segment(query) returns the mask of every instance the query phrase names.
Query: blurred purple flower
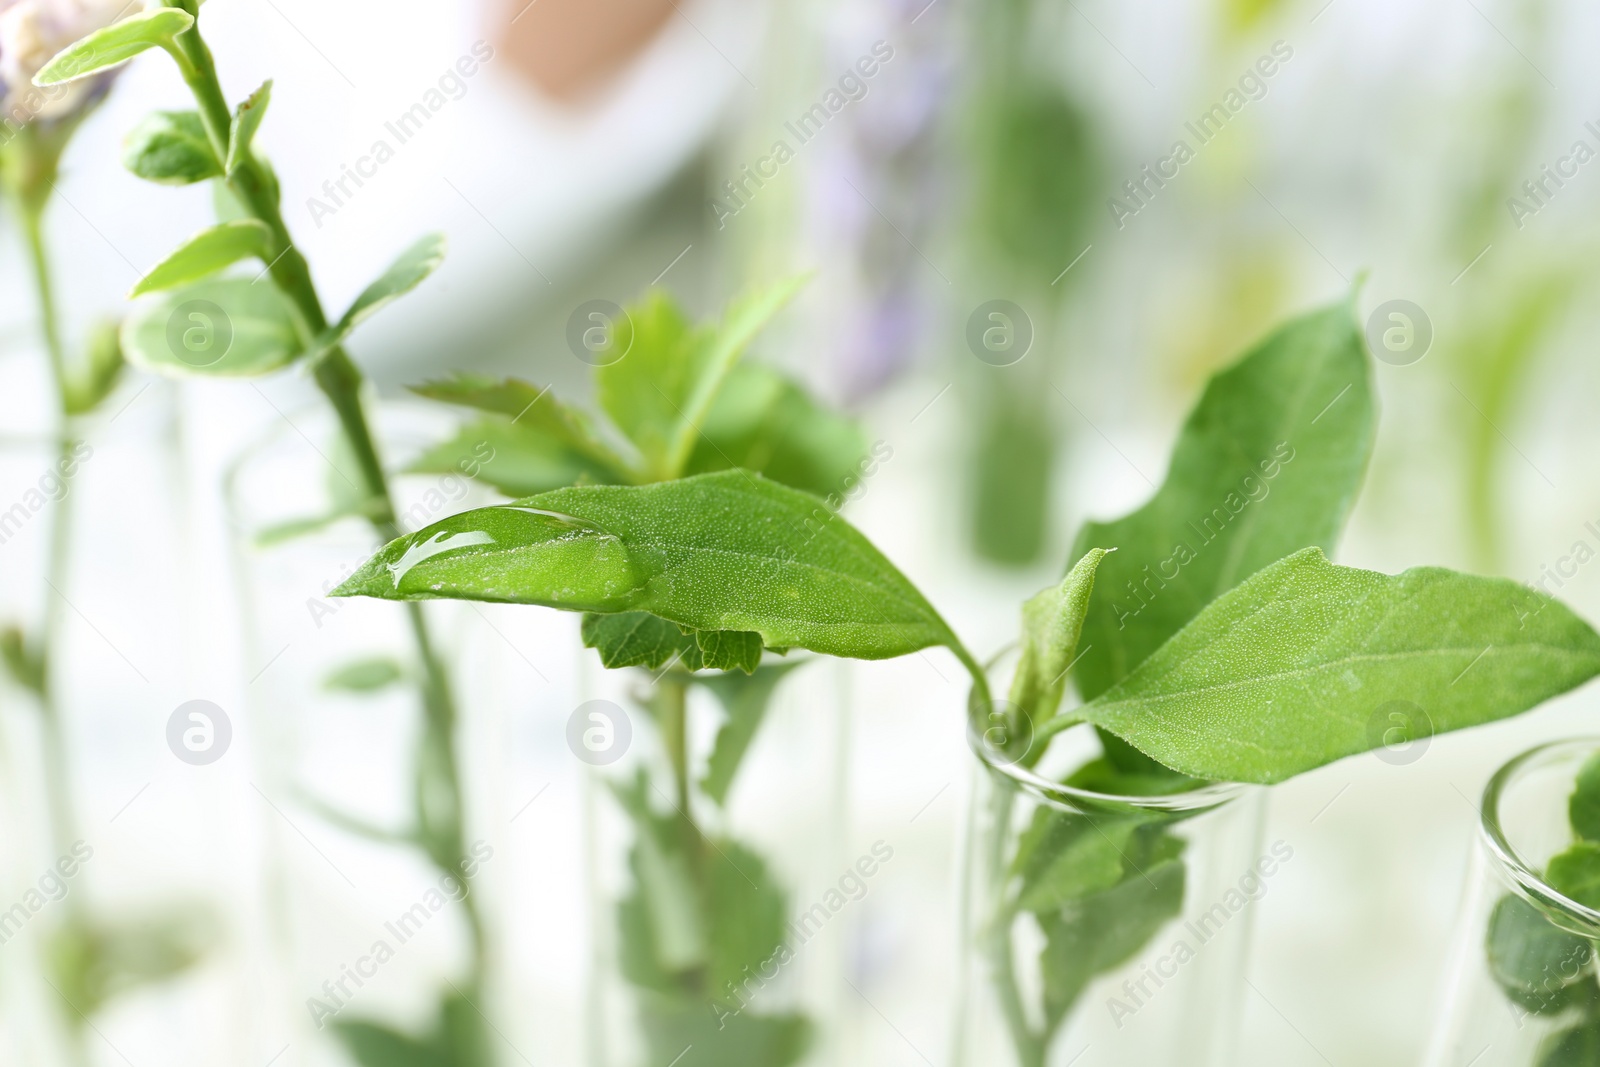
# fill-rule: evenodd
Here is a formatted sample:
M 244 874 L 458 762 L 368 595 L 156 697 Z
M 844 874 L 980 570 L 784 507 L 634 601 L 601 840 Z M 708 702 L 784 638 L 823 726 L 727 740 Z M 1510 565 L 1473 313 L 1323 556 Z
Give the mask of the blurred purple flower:
M 38 120 L 53 121 L 77 115 L 104 95 L 115 72 L 47 88 L 33 87 L 32 78 L 55 54 L 85 36 L 143 8 L 142 0 L 0 0 L 0 113 L 0 119 L 13 128 Z

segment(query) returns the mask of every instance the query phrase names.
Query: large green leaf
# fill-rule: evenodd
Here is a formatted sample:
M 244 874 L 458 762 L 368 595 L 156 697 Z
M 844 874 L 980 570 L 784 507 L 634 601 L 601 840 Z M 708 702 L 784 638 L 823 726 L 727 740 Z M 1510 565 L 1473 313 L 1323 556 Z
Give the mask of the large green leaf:
M 1093 549 L 1077 562 L 1064 580 L 1029 599 L 1023 606 L 1022 652 L 1010 688 L 1010 703 L 1036 723 L 1056 714 L 1064 694 L 1066 674 L 1076 658 L 1080 635 L 1098 567 L 1106 555 L 1105 550 Z
M 911 583 L 856 530 L 838 518 L 813 531 L 804 522 L 820 506 L 816 498 L 737 470 L 640 487 L 592 486 L 557 490 L 508 505 L 468 511 L 391 542 L 334 592 L 398 599 L 454 598 L 537 604 L 571 610 L 602 612 L 644 611 L 697 630 L 738 630 L 759 634 L 769 648 L 801 647 L 826 654 L 869 659 L 889 658 L 941 643 L 966 655 L 945 623 Z
M 688 460 L 685 474 L 705 473 L 738 467 L 761 472 L 774 481 L 822 496 L 835 495 L 841 501 L 869 467 L 867 442 L 858 422 L 826 408 L 795 383 L 761 364 L 740 363 L 728 374 L 705 419 Z
M 1600 636 L 1562 604 L 1510 580 L 1470 576 L 1439 568 L 1416 568 L 1395 576 L 1333 565 L 1314 547 L 1267 567 L 1218 599 L 1122 682 L 1080 709 L 1084 718 L 1111 731 L 1170 768 L 1201 778 L 1271 783 L 1382 744 L 1383 732 L 1373 726 L 1389 703 L 1403 700 L 1421 710 L 1434 734 L 1476 725 L 1522 712 L 1600 673 Z
M 269 262 L 270 230 L 258 220 L 248 219 L 221 223 L 196 234 L 149 271 L 132 289 L 130 296 L 137 296 L 197 281 L 245 258 L 254 257 Z
M 303 352 L 292 308 L 271 283 L 253 284 L 248 279 L 218 278 L 167 291 L 139 300 L 122 324 L 120 338 L 127 361 L 152 372 L 170 376 L 258 376 L 278 369 L 297 359 Z
M 82 38 L 54 56 L 34 76 L 34 85 L 49 86 L 84 77 L 127 60 L 152 47 L 174 48 L 174 38 L 194 25 L 194 17 L 174 7 L 156 7 L 140 11 Z
M 1550 1034 L 1541 1042 L 1537 1067 L 1591 1067 L 1600 1061 L 1600 1018 L 1591 1017 L 1578 1025 Z
M 798 290 L 804 279 L 793 279 L 733 301 L 719 324 L 694 327 L 666 295 L 657 291 L 629 311 L 632 341 L 622 358 L 598 368 L 596 375 L 598 401 L 605 412 L 641 451 L 650 477 L 655 480 L 675 478 L 684 472 L 698 435 L 725 378 L 753 339 Z
M 1600 844 L 1585 840 L 1576 843 L 1549 860 L 1546 869 L 1546 880 L 1556 889 L 1570 899 L 1591 909 L 1600 909 Z
M 1569 799 L 1568 810 L 1570 823 L 1574 831 L 1580 838 L 1592 841 L 1600 841 L 1600 754 L 1586 761 L 1576 776 L 1574 790 Z
M 1263 567 L 1309 545 L 1331 551 L 1359 488 L 1371 450 L 1376 420 L 1369 360 L 1347 303 L 1291 321 L 1211 381 L 1178 438 L 1163 486 L 1147 504 L 1119 521 L 1087 524 L 1078 537 L 1073 559 L 1095 547 L 1118 549 L 1100 568 L 1083 633 L 1084 655 L 1073 676 L 1083 698 L 1090 701 L 1121 680 L 1214 599 Z

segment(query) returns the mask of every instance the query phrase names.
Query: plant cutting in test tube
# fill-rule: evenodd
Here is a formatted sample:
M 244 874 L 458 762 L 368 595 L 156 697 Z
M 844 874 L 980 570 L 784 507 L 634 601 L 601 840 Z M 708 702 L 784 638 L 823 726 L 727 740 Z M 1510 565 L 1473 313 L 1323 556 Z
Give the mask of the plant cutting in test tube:
M 870 661 L 944 646 L 971 674 L 971 729 L 987 738 L 990 761 L 1038 766 L 1056 738 L 1075 728 L 1097 732 L 1101 754 L 1071 771 L 1065 780 L 1108 795 L 1155 796 L 1212 781 L 1270 784 L 1396 740 L 1372 722 L 1395 706 L 1418 709 L 1407 721 L 1412 737 L 1466 728 L 1520 713 L 1600 673 L 1600 635 L 1560 603 L 1518 583 L 1424 566 L 1393 575 L 1336 565 L 1327 559 L 1363 479 L 1376 425 L 1370 363 L 1348 301 L 1291 321 L 1212 379 L 1179 436 L 1164 485 L 1146 505 L 1118 522 L 1087 525 L 1065 579 L 1023 605 L 1020 657 L 1004 700 L 993 697 L 985 668 L 927 600 L 862 534 L 836 515 L 817 527 L 818 498 L 744 469 L 707 473 L 652 485 L 581 485 L 462 513 L 390 543 L 335 592 L 407 601 L 446 598 L 532 604 L 589 614 L 592 629 L 631 626 L 693 638 L 697 649 L 736 649 L 752 664 L 761 650 L 798 649 Z M 1013 827 L 990 859 L 1009 892 L 988 925 L 991 971 L 1019 1063 L 1039 1066 L 1091 980 L 1137 953 L 1176 911 L 1184 893 L 1184 846 L 1167 819 L 1128 818 L 1096 825 L 1044 808 L 1028 825 Z M 1010 928 L 1027 916 L 1044 931 L 1037 1007 L 1028 1007 Z M 999 791 L 995 824 L 1009 828 L 1016 790 Z M 1064 700 L 1069 679 L 1080 702 Z

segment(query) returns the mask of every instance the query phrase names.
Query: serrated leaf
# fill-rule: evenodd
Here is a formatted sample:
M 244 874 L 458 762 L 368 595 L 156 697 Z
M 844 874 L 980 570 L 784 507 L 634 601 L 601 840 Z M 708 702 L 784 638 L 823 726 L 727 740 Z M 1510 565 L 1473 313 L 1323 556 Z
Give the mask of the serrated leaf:
M 684 474 L 706 473 L 738 467 L 760 472 L 777 482 L 821 496 L 833 495 L 841 502 L 859 481 L 871 475 L 882 455 L 868 456 L 868 444 L 858 422 L 826 408 L 799 386 L 766 366 L 741 361 L 727 374 L 697 435 Z
M 371 693 L 391 686 L 402 680 L 405 675 L 403 668 L 391 657 L 374 657 L 349 663 L 335 670 L 324 679 L 323 686 L 326 690 L 358 693 Z
M 1590 758 L 1580 769 L 1575 779 L 1574 791 L 1569 799 L 1568 809 L 1571 826 L 1579 837 L 1587 840 L 1600 842 L 1600 754 Z
M 596 369 L 597 401 L 620 430 L 638 447 L 652 480 L 677 478 L 685 471 L 698 434 L 727 375 L 754 338 L 799 289 L 804 279 L 792 279 L 731 302 L 719 324 L 694 327 L 664 293 L 653 292 L 642 305 L 629 309 L 632 337 L 624 357 Z
M 1107 553 L 1101 549 L 1092 549 L 1079 560 L 1061 583 L 1037 594 L 1024 603 L 1022 613 L 1021 657 L 1012 679 L 1009 698 L 1012 705 L 1036 723 L 1054 716 L 1059 708 L 1065 689 L 1067 671 L 1077 657 L 1080 636 L 1097 569 Z
M 141 178 L 162 184 L 185 185 L 221 176 L 223 171 L 199 114 L 194 111 L 157 111 L 148 116 L 130 131 L 125 139 L 122 160 L 127 169 Z
M 461 374 L 452 378 L 427 382 L 411 389 L 421 396 L 509 417 L 502 439 L 524 441 L 519 450 L 569 456 L 594 473 L 593 482 L 616 483 L 631 481 L 629 465 L 601 440 L 591 420 L 585 413 L 562 403 L 550 391 L 513 378 L 498 380 L 479 375 Z
M 78 79 L 123 62 L 152 47 L 172 48 L 175 37 L 193 26 L 194 18 L 186 12 L 173 7 L 159 7 L 141 11 L 90 34 L 58 53 L 43 66 L 33 78 L 34 85 L 44 87 Z
M 754 672 L 761 660 L 764 646 L 760 633 L 742 631 L 721 630 L 717 631 L 695 631 L 694 638 L 706 668 L 725 671 L 738 670 L 748 675 Z
M 1551 886 L 1570 899 L 1591 909 L 1600 909 L 1600 845 L 1590 841 L 1581 841 L 1551 858 L 1546 866 L 1546 879 Z
M 583 645 L 597 651 L 604 666 L 609 669 L 640 667 L 656 670 L 678 661 L 688 670 L 697 670 L 704 665 L 695 636 L 684 632 L 678 625 L 645 612 L 634 611 L 608 615 L 584 614 L 581 626 Z
M 1086 524 L 1075 543 L 1074 559 L 1093 547 L 1118 549 L 1101 566 L 1081 639 L 1089 650 L 1074 672 L 1083 699 L 1093 700 L 1125 677 L 1213 600 L 1265 566 L 1310 545 L 1331 551 L 1361 485 L 1377 425 L 1369 362 L 1348 303 L 1290 321 L 1211 381 L 1181 430 L 1163 486 L 1147 504 L 1118 522 Z
M 1593 988 L 1593 948 L 1587 940 L 1558 928 L 1532 904 L 1517 895 L 1504 895 L 1491 911 L 1486 934 L 1486 956 L 1490 974 L 1510 999 L 1535 1014 L 1555 1014 L 1567 1008 L 1576 993 L 1571 987 L 1582 982 Z
M 227 174 L 232 175 L 243 162 L 251 158 L 251 149 L 255 135 L 260 126 L 271 99 L 272 82 L 270 78 L 245 100 L 239 104 L 232 119 L 225 168 Z
M 245 219 L 216 225 L 196 234 L 149 271 L 134 287 L 129 295 L 133 297 L 198 281 L 242 259 L 254 257 L 265 263 L 270 261 L 271 232 L 265 224 L 253 219 Z
M 838 518 L 813 533 L 804 524 L 817 499 L 745 472 L 728 472 L 639 487 L 597 486 L 562 489 L 508 505 L 465 512 L 390 543 L 334 592 L 397 599 L 459 598 L 522 603 L 601 613 L 645 611 L 696 630 L 750 630 L 772 648 L 800 647 L 827 654 L 869 659 L 889 658 L 941 643 L 965 655 L 951 631 L 918 591 L 854 528 Z
M 451 437 L 432 446 L 406 466 L 407 471 L 417 473 L 463 474 L 512 497 L 527 496 L 570 485 L 587 484 L 616 484 L 626 480 L 614 470 L 568 448 L 546 436 L 499 417 L 485 417 L 462 424 Z
M 701 785 L 702 790 L 718 805 L 724 804 L 736 774 L 766 714 L 773 693 L 780 682 L 799 663 L 779 663 L 761 666 L 748 676 L 736 673 L 709 676 L 696 680 L 717 696 L 727 716 L 717 735 Z
M 128 362 L 155 373 L 173 377 L 200 376 L 252 377 L 270 373 L 296 360 L 303 352 L 293 310 L 272 284 L 253 284 L 246 279 L 217 278 L 152 295 L 137 302 L 121 326 L 120 341 Z
M 1267 567 L 1215 601 L 1122 682 L 1079 710 L 1083 717 L 1117 735 L 1170 768 L 1200 778 L 1271 783 L 1384 743 L 1382 729 L 1374 729 L 1374 718 L 1388 702 L 1404 701 L 1421 709 L 1435 734 L 1476 725 L 1522 712 L 1600 673 L 1600 636 L 1562 604 L 1509 580 L 1466 575 L 1440 568 L 1416 568 L 1395 576 L 1334 565 L 1311 547 Z
M 324 350 L 340 345 L 356 327 L 383 307 L 420 285 L 443 261 L 445 253 L 445 238 L 439 234 L 428 234 L 419 239 L 399 256 L 384 273 L 360 294 L 336 324 L 318 340 L 319 349 Z

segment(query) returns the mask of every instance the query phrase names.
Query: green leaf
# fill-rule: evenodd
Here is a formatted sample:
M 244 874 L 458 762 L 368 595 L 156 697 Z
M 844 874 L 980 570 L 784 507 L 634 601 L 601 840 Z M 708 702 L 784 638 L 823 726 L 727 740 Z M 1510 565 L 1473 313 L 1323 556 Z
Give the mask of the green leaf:
M 645 612 L 634 611 L 607 615 L 586 613 L 580 626 L 584 646 L 597 650 L 603 664 L 608 670 L 639 666 L 656 671 L 677 659 L 690 671 L 703 665 L 695 635 L 685 633 L 678 625 Z
M 527 496 L 575 484 L 614 484 L 628 480 L 610 466 L 591 459 L 538 432 L 503 418 L 490 416 L 463 423 L 452 437 L 431 447 L 407 466 L 407 471 L 446 474 L 464 474 L 513 497 Z
M 1055 716 L 1064 694 L 1067 671 L 1079 654 L 1077 648 L 1097 569 L 1106 553 L 1103 549 L 1092 549 L 1079 560 L 1061 583 L 1039 593 L 1023 604 L 1022 653 L 1010 687 L 1010 703 L 1036 723 Z
M 941 643 L 966 654 L 944 622 L 910 582 L 855 529 L 838 518 L 813 533 L 803 527 L 817 499 L 745 472 L 726 472 L 640 487 L 592 486 L 557 490 L 508 505 L 468 511 L 396 540 L 361 567 L 334 594 L 400 599 L 454 598 L 523 603 L 602 613 L 645 611 L 696 630 L 737 630 L 758 633 L 769 648 L 801 647 L 826 654 L 869 659 L 889 658 Z
M 623 976 L 634 984 L 669 992 L 681 990 L 680 977 L 706 966 L 711 951 L 704 903 L 691 861 L 701 846 L 697 831 L 678 815 L 661 816 L 651 809 L 649 783 L 642 772 L 632 784 L 615 784 L 612 790 L 635 824 L 635 842 L 629 854 L 629 865 L 635 881 L 634 891 L 619 901 L 618 920 L 626 938 L 622 959 Z
M 43 87 L 74 80 L 123 62 L 152 47 L 174 49 L 174 37 L 194 26 L 194 18 L 186 12 L 173 7 L 159 7 L 141 11 L 88 35 L 57 54 L 44 65 L 33 78 L 34 85 Z
M 1546 870 L 1546 880 L 1556 889 L 1570 899 L 1591 909 L 1600 909 L 1600 845 L 1590 841 L 1580 841 L 1549 860 Z
M 970 483 L 973 547 L 982 558 L 1015 568 L 1036 561 L 1044 548 L 1051 516 L 1051 489 L 1059 431 L 1039 396 L 1009 397 L 1002 391 L 984 401 L 975 435 Z
M 71 368 L 64 389 L 64 404 L 69 415 L 83 415 L 95 410 L 114 390 L 125 364 L 120 343 L 119 324 L 113 320 L 104 320 L 95 324 L 91 331 L 82 365 Z
M 122 160 L 126 168 L 137 176 L 160 184 L 183 185 L 221 176 L 223 171 L 199 114 L 194 111 L 157 111 L 146 117 L 125 137 Z
M 701 1001 L 663 1005 L 645 1004 L 641 1020 L 651 1054 L 648 1062 L 676 1067 L 788 1067 L 801 1061 L 810 1046 L 813 1028 L 805 1017 L 798 1014 L 758 1015 L 752 1008 L 736 1013 L 728 1009 L 712 1009 Z
M 1117 884 L 1076 900 L 1058 912 L 1039 916 L 1046 939 L 1040 958 L 1047 1021 L 1052 1027 L 1061 1021 L 1094 978 L 1129 961 L 1181 912 L 1186 880 L 1185 864 L 1173 854 L 1173 847 L 1182 845 L 1173 838 L 1164 838 L 1164 858 L 1127 872 Z
M 42 694 L 45 681 L 45 665 L 42 653 L 32 648 L 23 631 L 17 626 L 9 626 L 0 631 L 0 659 L 10 676 L 18 685 L 35 693 Z
M 1124 858 L 1132 834 L 1144 820 L 1138 816 L 1116 817 L 1096 817 L 1062 812 L 1040 804 L 1027 831 L 1021 836 L 1014 866 L 1020 880 L 1015 908 L 1022 911 L 1053 912 L 1071 901 L 1114 886 L 1124 877 Z
M 631 481 L 629 465 L 600 439 L 591 419 L 585 413 L 561 403 L 548 388 L 537 389 L 529 383 L 513 378 L 497 380 L 477 375 L 462 374 L 449 379 L 428 382 L 411 389 L 421 396 L 509 417 L 504 439 L 523 439 L 522 451 L 542 450 L 548 454 L 566 456 L 594 474 L 590 481 L 610 484 Z
M 429 234 L 422 237 L 400 255 L 386 271 L 360 294 L 336 324 L 319 339 L 319 347 L 323 350 L 339 345 L 356 327 L 383 307 L 420 285 L 443 261 L 445 253 L 445 238 L 439 234 Z
M 326 690 L 358 693 L 370 693 L 392 686 L 404 678 L 404 669 L 390 657 L 374 657 L 352 662 L 337 669 L 324 679 L 323 686 Z
M 1537 1067 L 1589 1067 L 1600 1062 L 1600 1019 L 1591 1018 L 1583 1023 L 1549 1035 L 1541 1042 Z
M 128 361 L 148 371 L 169 376 L 212 376 L 247 377 L 267 374 L 296 360 L 303 352 L 292 308 L 272 284 L 253 284 L 246 279 L 216 278 L 140 299 L 123 323 L 119 337 Z
M 1535 1014 L 1556 1014 L 1568 1007 L 1580 990 L 1572 989 L 1576 984 L 1594 988 L 1593 949 L 1587 940 L 1558 928 L 1532 904 L 1517 895 L 1507 894 L 1498 901 L 1490 914 L 1486 936 L 1486 957 L 1491 976 L 1511 1000 Z
M 782 484 L 822 496 L 836 496 L 835 510 L 859 480 L 870 475 L 886 446 L 880 446 L 870 461 L 866 439 L 858 422 L 823 406 L 795 383 L 763 365 L 739 362 L 727 375 L 696 438 L 684 473 L 692 475 L 738 467 L 760 472 Z
M 761 857 L 741 843 L 723 838 L 704 856 L 706 888 L 705 913 L 710 934 L 707 982 L 711 996 L 728 1000 L 730 991 L 774 957 L 783 944 L 787 907 L 785 894 Z
M 752 674 L 759 665 L 765 648 L 760 633 L 742 631 L 720 630 L 716 631 L 696 631 L 694 637 L 706 668 L 727 671 L 738 670 L 747 675 Z
M 1090 701 L 1118 683 L 1213 600 L 1265 566 L 1310 545 L 1332 550 L 1361 483 L 1373 443 L 1376 420 L 1370 365 L 1348 303 L 1291 321 L 1210 382 L 1179 436 L 1162 489 L 1142 508 L 1116 522 L 1087 524 L 1077 538 L 1074 559 L 1093 547 L 1118 548 L 1101 566 L 1082 635 L 1087 652 L 1074 674 L 1081 695 Z
M 1163 764 L 1194 777 L 1270 783 L 1383 744 L 1382 709 L 1394 701 L 1410 702 L 1438 734 L 1523 712 L 1600 674 L 1600 636 L 1562 604 L 1509 580 L 1465 575 L 1440 568 L 1416 568 L 1395 576 L 1333 565 L 1314 547 L 1267 567 L 1218 599 L 1122 682 L 1079 710 L 1084 718 L 1111 731 Z
M 333 1030 L 352 1058 L 363 1067 L 455 1067 L 450 1057 L 438 1049 L 430 1038 L 417 1038 L 380 1024 L 362 1020 L 335 1020 L 331 1023 Z
M 48 961 L 52 979 L 68 1003 L 87 1017 L 93 1016 L 109 1001 L 133 990 L 167 981 L 194 967 L 216 943 L 218 922 L 213 914 L 205 908 L 192 906 L 139 915 L 124 916 L 112 922 L 71 920 L 48 936 Z
M 270 261 L 270 231 L 265 224 L 253 219 L 247 219 L 219 224 L 196 234 L 147 273 L 134 287 L 129 295 L 135 297 L 147 293 L 172 288 L 202 279 L 242 259 L 254 257 L 265 263 Z
M 702 790 L 719 806 L 724 804 L 739 767 L 764 718 L 777 685 L 798 663 L 791 662 L 761 666 L 749 675 L 730 673 L 697 679 L 699 683 L 712 691 L 722 704 L 726 718 L 717 735 L 701 785 Z
M 1580 838 L 1600 842 L 1600 754 L 1587 760 L 1576 776 L 1574 790 L 1569 800 L 1569 818 L 1573 829 Z
M 719 325 L 692 327 L 677 306 L 662 292 L 652 293 L 642 305 L 629 309 L 632 337 L 623 357 L 596 370 L 597 401 L 619 429 L 638 447 L 652 480 L 668 480 L 684 473 L 699 432 L 726 377 L 754 338 L 799 289 L 804 279 L 792 279 L 732 302 Z
M 231 123 L 225 170 L 230 177 L 243 162 L 251 158 L 251 148 L 255 134 L 259 128 L 271 99 L 272 82 L 270 78 L 237 107 Z

